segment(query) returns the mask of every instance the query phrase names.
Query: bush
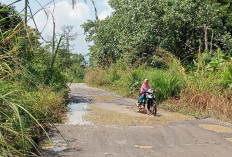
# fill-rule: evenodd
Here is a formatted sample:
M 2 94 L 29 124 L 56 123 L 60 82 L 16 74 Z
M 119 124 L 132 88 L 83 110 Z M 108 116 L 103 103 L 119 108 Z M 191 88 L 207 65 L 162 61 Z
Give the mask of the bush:
M 173 97 L 178 96 L 181 92 L 186 86 L 186 84 L 183 78 L 181 78 L 178 74 L 174 74 L 169 71 L 160 70 L 156 69 L 152 69 L 149 74 L 150 82 L 151 86 L 157 90 L 157 100 L 159 101 L 163 101 L 168 99 L 168 97 Z
M 232 65 L 229 65 L 226 70 L 222 73 L 221 80 L 222 86 L 223 84 L 224 89 L 228 89 L 226 88 L 231 89 L 232 89 Z

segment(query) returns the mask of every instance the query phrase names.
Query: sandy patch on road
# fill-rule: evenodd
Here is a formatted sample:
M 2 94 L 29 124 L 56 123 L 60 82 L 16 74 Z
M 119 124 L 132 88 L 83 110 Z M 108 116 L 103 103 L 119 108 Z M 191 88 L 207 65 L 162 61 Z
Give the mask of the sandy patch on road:
M 199 126 L 204 129 L 216 132 L 221 133 L 232 133 L 232 129 L 230 128 L 218 125 L 214 125 L 204 124 L 200 124 Z
M 232 142 L 232 138 L 227 138 L 227 142 L 228 141 Z
M 91 111 L 87 113 L 84 117 L 84 119 L 91 122 L 92 124 L 97 125 L 119 125 L 140 126 L 149 126 L 166 125 L 172 122 L 175 122 L 189 120 L 194 120 L 195 118 L 191 116 L 187 116 L 177 113 L 170 113 L 166 111 L 160 110 L 158 111 L 158 115 L 156 116 L 146 114 L 142 113 L 138 113 L 136 109 L 128 108 L 122 105 L 110 104 L 104 104 L 100 103 L 102 104 L 94 104 L 90 105 Z
M 144 146 L 134 145 L 134 147 L 142 149 L 152 149 L 152 146 Z

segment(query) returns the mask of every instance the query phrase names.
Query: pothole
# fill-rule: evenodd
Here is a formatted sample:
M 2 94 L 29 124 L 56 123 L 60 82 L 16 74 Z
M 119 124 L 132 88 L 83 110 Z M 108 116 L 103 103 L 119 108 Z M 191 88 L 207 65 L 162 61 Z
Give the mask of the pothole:
M 71 124 L 86 125 L 91 125 L 91 122 L 84 119 L 82 118 L 90 111 L 92 110 L 89 107 L 90 104 L 88 103 L 82 103 L 82 102 L 80 103 L 70 102 L 68 105 L 69 110 L 68 111 L 65 115 L 64 117 L 63 115 L 63 123 L 67 124 Z
M 199 126 L 204 129 L 216 132 L 221 133 L 232 133 L 232 129 L 230 128 L 218 125 L 214 125 L 204 124 L 200 124 Z

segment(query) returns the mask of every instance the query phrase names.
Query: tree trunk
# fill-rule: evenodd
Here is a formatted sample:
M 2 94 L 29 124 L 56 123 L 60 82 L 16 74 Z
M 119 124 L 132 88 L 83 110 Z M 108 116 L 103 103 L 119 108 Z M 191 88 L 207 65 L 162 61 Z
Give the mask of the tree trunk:
M 210 51 L 212 52 L 213 47 L 213 43 L 214 33 L 212 28 L 211 42 L 210 45 Z
M 205 51 L 209 50 L 208 49 L 208 36 L 207 38 L 208 25 L 207 27 L 205 23 L 203 26 L 204 27 L 204 31 L 205 37 L 204 35 L 205 43 Z
M 27 12 L 28 0 L 25 0 L 25 25 L 27 25 Z
M 56 26 L 54 14 L 55 10 L 55 5 L 54 3 L 53 13 L 50 15 L 52 15 L 53 25 L 53 31 L 52 44 L 52 52 L 53 56 L 55 52 L 55 45 L 56 31 L 55 33 L 56 29 Z

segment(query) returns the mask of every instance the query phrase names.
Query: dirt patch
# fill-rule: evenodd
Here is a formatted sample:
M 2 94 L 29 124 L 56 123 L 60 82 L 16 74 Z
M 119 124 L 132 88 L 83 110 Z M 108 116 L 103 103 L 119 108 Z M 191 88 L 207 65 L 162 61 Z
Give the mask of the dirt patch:
M 232 142 L 232 138 L 227 138 L 227 141 Z
M 129 108 L 125 108 L 125 106 L 120 105 L 122 106 L 111 104 L 94 104 L 89 107 L 92 109 L 89 113 L 84 116 L 84 119 L 91 122 L 92 124 L 97 125 L 127 125 L 132 126 L 130 125 L 143 126 L 151 126 L 162 125 L 166 125 L 172 122 L 175 122 L 188 120 L 192 120 L 195 119 L 191 116 L 186 116 L 181 114 L 175 113 L 170 113 L 162 110 L 159 111 L 158 116 L 155 116 L 142 113 L 138 113 L 136 109 Z
M 144 146 L 134 145 L 134 147 L 142 149 L 152 149 L 152 146 Z
M 200 124 L 199 126 L 204 129 L 216 132 L 221 133 L 232 133 L 232 129 L 230 128 L 218 125 L 214 125 L 204 124 Z

